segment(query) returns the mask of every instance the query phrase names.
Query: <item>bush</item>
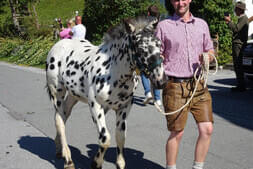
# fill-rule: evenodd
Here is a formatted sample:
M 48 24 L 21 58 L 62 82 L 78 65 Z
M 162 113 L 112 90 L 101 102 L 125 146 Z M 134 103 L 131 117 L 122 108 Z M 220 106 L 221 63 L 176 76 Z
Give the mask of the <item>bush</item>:
M 15 63 L 15 64 L 19 64 L 31 66 L 45 67 L 45 61 L 48 53 L 51 48 L 55 43 L 54 39 L 53 41 L 51 37 L 40 37 L 32 40 L 8 39 L 0 39 L 0 47 L 1 45 L 0 52 L 0 60 L 2 60 Z

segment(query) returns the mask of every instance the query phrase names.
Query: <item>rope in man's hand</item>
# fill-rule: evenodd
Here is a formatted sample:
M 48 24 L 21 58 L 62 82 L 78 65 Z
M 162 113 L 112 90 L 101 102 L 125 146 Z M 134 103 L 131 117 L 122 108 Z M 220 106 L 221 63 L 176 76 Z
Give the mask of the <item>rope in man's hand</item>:
M 194 79 L 196 82 L 193 93 L 192 94 L 190 98 L 187 102 L 187 103 L 177 110 L 172 112 L 168 112 L 166 113 L 162 110 L 160 106 L 156 104 L 154 104 L 158 111 L 162 113 L 164 115 L 172 115 L 178 112 L 179 112 L 185 108 L 190 102 L 194 96 L 198 85 L 200 80 L 204 80 L 204 87 L 206 87 L 209 73 L 209 69 L 210 65 L 209 60 L 209 56 L 210 54 L 213 58 L 215 62 L 215 72 L 211 74 L 213 75 L 216 74 L 218 70 L 218 63 L 216 57 L 211 53 L 203 53 L 203 59 L 202 63 L 195 71 L 194 75 Z M 200 73 L 198 75 L 198 73 L 200 69 Z

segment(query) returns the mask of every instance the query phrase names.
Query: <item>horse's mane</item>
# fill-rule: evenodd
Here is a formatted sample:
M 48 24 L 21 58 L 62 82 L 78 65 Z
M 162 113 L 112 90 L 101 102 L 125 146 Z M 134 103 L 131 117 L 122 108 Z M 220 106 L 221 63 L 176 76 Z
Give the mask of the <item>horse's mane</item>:
M 126 25 L 125 27 L 125 22 L 131 23 L 135 28 L 135 32 L 137 32 L 143 29 L 150 21 L 154 19 L 154 17 L 140 16 L 139 16 L 135 18 L 130 18 L 122 20 L 120 23 L 108 29 L 107 33 L 105 33 L 103 39 L 105 42 L 109 42 L 109 41 L 122 38 L 123 35 L 126 34 L 127 34 Z

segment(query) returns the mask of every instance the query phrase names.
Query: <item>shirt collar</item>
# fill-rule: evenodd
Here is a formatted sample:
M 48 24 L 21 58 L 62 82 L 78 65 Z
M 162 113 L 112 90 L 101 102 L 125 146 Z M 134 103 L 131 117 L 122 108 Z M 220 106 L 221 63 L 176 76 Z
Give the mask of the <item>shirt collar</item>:
M 184 22 L 183 18 L 182 18 L 175 13 L 174 14 L 172 18 L 175 22 L 176 20 L 176 23 L 180 23 L 181 22 L 185 23 L 185 22 Z M 195 22 L 195 18 L 192 14 L 191 12 L 190 14 L 190 20 L 187 22 L 186 23 L 190 23 L 194 23 Z
M 244 16 L 246 15 L 244 14 L 243 14 L 238 17 L 240 18 Z

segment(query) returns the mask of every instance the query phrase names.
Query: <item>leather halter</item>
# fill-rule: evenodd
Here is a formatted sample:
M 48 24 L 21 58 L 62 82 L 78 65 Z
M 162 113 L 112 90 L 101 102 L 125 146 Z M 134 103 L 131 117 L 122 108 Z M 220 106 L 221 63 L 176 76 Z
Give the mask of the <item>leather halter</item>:
M 149 77 L 153 70 L 163 62 L 163 58 L 161 57 L 157 60 L 151 64 L 150 65 L 146 65 L 141 62 L 140 57 L 141 59 L 140 54 L 141 56 L 140 52 L 139 55 L 136 50 L 136 45 L 133 40 L 131 35 L 130 37 L 129 35 L 129 40 L 130 46 L 133 50 L 134 51 L 132 55 L 132 59 L 136 64 L 137 68 L 139 69 L 141 73 L 144 73 L 146 77 Z

